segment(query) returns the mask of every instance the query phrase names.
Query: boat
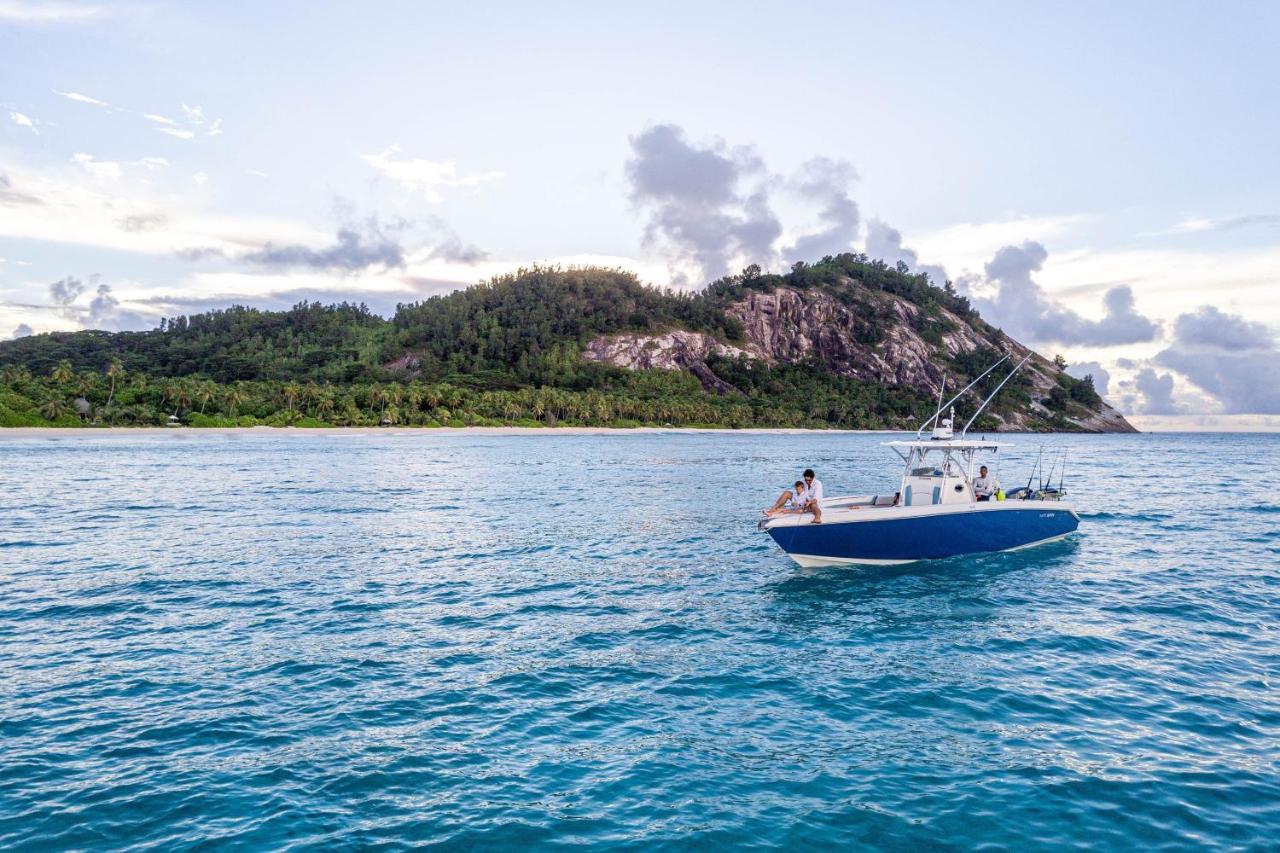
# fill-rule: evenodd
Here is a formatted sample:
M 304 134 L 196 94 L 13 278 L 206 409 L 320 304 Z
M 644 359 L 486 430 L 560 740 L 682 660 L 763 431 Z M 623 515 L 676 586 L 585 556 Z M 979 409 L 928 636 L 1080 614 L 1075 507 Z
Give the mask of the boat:
M 1041 482 L 1038 489 L 1027 486 L 980 501 L 973 488 L 974 472 L 985 463 L 998 479 L 999 453 L 1006 443 L 966 437 L 970 426 L 1017 370 L 1030 358 L 1028 354 L 992 392 L 958 433 L 954 428 L 954 402 L 1008 358 L 999 360 L 925 420 L 913 440 L 897 440 L 886 443 L 905 463 L 900 487 L 896 494 L 830 497 L 821 500 L 822 522 L 817 524 L 811 512 L 775 515 L 758 523 L 787 555 L 803 568 L 851 565 L 894 565 L 974 554 L 1019 550 L 1063 539 L 1077 530 L 1080 518 L 1065 499 L 1061 473 L 1056 487 Z M 950 405 L 950 417 L 940 417 Z

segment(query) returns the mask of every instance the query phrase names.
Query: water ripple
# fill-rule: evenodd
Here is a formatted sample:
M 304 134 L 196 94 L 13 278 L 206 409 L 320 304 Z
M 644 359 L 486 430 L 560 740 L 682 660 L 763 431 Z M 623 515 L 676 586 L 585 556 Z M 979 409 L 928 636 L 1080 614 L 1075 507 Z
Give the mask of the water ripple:
M 1267 474 L 1280 459 L 1280 440 L 1263 435 L 1213 438 L 1218 477 L 1186 486 L 1156 472 L 1195 470 L 1204 449 L 1190 436 L 1067 437 L 1083 531 L 1075 539 L 1029 551 L 914 566 L 835 571 L 799 571 L 752 527 L 760 506 L 807 465 L 819 469 L 830 491 L 888 492 L 894 471 L 876 436 L 703 434 L 503 437 L 373 432 L 359 436 L 79 436 L 56 441 L 0 440 L 6 489 L 0 501 L 0 847 L 32 850 L 100 848 L 656 848 L 1122 849 L 1269 848 L 1280 833 L 1280 580 L 1274 495 Z M 1005 470 L 1026 475 L 1039 440 L 1020 437 Z

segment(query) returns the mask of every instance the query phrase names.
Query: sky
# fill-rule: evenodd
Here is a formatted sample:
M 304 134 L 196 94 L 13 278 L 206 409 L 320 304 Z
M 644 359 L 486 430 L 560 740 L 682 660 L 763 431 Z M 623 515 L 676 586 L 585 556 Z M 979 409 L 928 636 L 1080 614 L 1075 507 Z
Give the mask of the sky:
M 967 294 L 988 320 L 1047 355 L 1060 354 L 1143 429 L 1280 429 L 1280 26 L 1280 3 L 712 3 L 581 4 L 40 2 L 0 0 L 0 338 L 59 330 L 153 328 L 162 317 L 242 304 L 281 309 L 304 299 L 364 301 L 379 313 L 534 263 L 599 264 L 630 269 L 651 284 L 692 289 L 753 262 L 774 270 L 851 249 L 910 266 Z

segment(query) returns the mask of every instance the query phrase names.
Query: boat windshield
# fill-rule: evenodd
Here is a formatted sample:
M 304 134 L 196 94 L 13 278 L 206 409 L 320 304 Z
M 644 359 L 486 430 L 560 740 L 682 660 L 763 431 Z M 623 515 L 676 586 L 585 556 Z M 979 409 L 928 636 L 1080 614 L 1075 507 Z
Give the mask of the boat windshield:
M 939 459 L 935 464 L 928 464 L 910 469 L 910 476 L 919 477 L 941 477 L 946 476 L 953 477 L 962 476 L 963 470 L 956 460 L 948 454 L 945 459 Z M 927 458 L 919 461 L 928 461 Z

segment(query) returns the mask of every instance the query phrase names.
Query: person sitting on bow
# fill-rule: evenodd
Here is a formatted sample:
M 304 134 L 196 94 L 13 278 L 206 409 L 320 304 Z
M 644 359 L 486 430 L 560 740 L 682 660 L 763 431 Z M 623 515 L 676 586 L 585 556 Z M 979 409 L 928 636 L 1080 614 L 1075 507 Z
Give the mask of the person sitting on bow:
M 782 492 L 772 507 L 764 511 L 765 515 L 771 517 L 782 514 L 791 514 L 803 512 L 805 503 L 805 483 L 801 480 L 797 480 L 793 485 L 793 489 Z

